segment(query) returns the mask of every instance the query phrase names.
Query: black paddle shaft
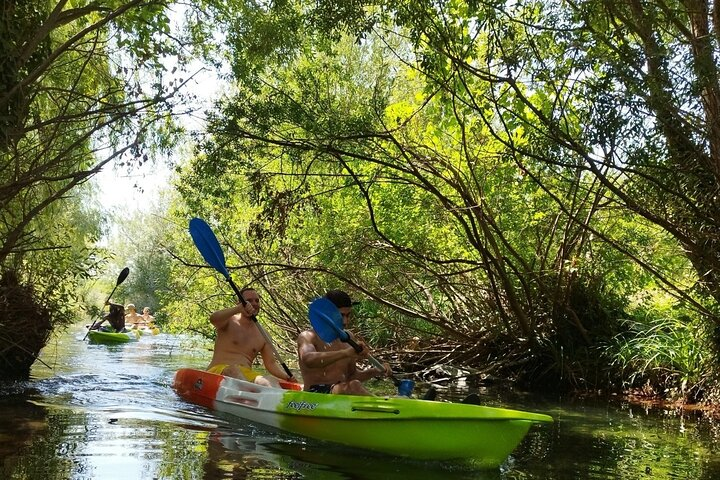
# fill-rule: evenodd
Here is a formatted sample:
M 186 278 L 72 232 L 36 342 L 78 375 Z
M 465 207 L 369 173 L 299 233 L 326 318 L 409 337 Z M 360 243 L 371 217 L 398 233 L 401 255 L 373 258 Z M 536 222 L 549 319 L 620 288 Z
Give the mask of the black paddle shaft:
M 247 306 L 247 302 L 242 295 L 240 290 L 231 278 L 228 275 L 227 279 L 231 287 L 240 301 L 243 306 Z M 254 314 L 251 317 L 253 321 L 257 322 L 257 320 Z
M 355 342 L 347 331 L 344 331 L 347 338 L 342 340 L 342 341 L 352 346 L 357 353 L 361 353 L 362 347 Z M 384 371 L 384 366 L 381 362 L 371 355 L 368 359 L 378 368 L 382 368 Z M 396 387 L 400 385 L 401 381 L 397 379 L 392 373 L 388 376 Z

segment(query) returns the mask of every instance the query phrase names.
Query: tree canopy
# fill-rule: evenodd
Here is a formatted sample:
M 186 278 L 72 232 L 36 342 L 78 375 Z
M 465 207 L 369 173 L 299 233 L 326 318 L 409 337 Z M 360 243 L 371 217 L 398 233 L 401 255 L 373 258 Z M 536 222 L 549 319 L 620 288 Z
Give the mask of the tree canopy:
M 0 11 L 0 37 L 2 44 L 0 59 L 0 267 L 23 285 L 31 286 L 38 305 L 53 313 L 47 327 L 68 323 L 74 316 L 65 314 L 77 301 L 77 287 L 83 280 L 98 274 L 108 255 L 96 247 L 105 226 L 101 214 L 83 199 L 90 190 L 85 182 L 106 166 L 129 167 L 151 160 L 154 154 L 170 149 L 178 129 L 172 119 L 179 114 L 177 103 L 188 100 L 181 91 L 185 81 L 179 77 L 184 65 L 182 43 L 172 35 L 167 3 L 158 1 L 78 1 L 61 0 L 54 2 L 32 1 L 6 1 Z M 166 66 L 169 56 L 177 60 L 178 74 L 171 74 Z M 30 346 L 26 351 L 35 351 L 40 347 Z
M 390 338 L 396 326 L 463 343 L 460 362 L 489 353 L 496 359 L 508 354 L 535 372 L 584 384 L 595 374 L 581 365 L 598 358 L 596 349 L 627 333 L 626 318 L 646 315 L 669 295 L 693 317 L 710 326 L 717 323 L 716 197 L 718 149 L 717 29 L 708 3 L 574 2 L 344 2 L 342 7 L 323 1 L 257 5 L 239 2 L 212 11 L 214 22 L 223 26 L 236 89 L 219 103 L 196 155 L 177 182 L 185 210 L 211 218 L 227 238 L 237 238 L 238 257 L 252 279 L 266 281 L 268 289 L 291 304 L 318 294 L 328 285 L 343 284 L 382 308 L 382 320 L 369 311 L 367 321 L 378 338 Z
M 176 197 L 154 239 L 172 256 L 154 260 L 145 249 L 136 262 L 160 270 L 168 289 L 157 297 L 179 325 L 212 334 L 204 316 L 232 298 L 220 279 L 198 257 L 185 231 L 188 218 L 199 215 L 209 221 L 226 245 L 232 273 L 260 287 L 266 297 L 266 313 L 291 347 L 293 335 L 306 326 L 306 302 L 329 288 L 343 287 L 361 300 L 359 329 L 373 342 L 398 351 L 415 351 L 414 361 L 420 370 L 445 361 L 488 373 L 522 376 L 538 384 L 588 386 L 623 378 L 624 369 L 644 370 L 637 358 L 658 358 L 641 339 L 644 332 L 675 332 L 654 337 L 657 345 L 694 338 L 708 352 L 720 352 L 717 303 L 720 298 L 720 270 L 717 190 L 720 160 L 720 89 L 718 67 L 720 22 L 709 1 L 656 2 L 408 1 L 218 2 L 207 0 L 184 7 L 185 36 L 173 36 L 170 5 L 159 2 L 58 2 L 53 9 L 42 3 L 5 7 L 8 53 L 2 64 L 0 143 L 7 167 L 0 171 L 3 224 L 0 264 L 27 258 L 27 252 L 59 245 L 37 234 L 52 209 L 105 164 L 146 162 L 145 154 L 171 147 L 176 140 L 173 120 L 184 82 L 168 80 L 166 57 L 177 56 L 180 67 L 194 54 L 226 74 L 227 91 L 206 115 L 206 128 L 194 137 L 195 153 L 177 166 Z M 687 355 L 682 362 L 670 356 L 627 381 L 695 385 L 698 396 L 711 373 L 702 373 L 708 357 Z

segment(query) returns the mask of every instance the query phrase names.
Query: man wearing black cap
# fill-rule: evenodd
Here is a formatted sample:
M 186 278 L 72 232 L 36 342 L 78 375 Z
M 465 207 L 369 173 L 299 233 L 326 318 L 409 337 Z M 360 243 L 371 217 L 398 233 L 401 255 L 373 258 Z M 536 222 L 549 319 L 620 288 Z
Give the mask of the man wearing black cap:
M 383 371 L 374 368 L 358 369 L 356 364 L 370 355 L 367 346 L 361 341 L 356 341 L 363 349 L 358 354 L 353 347 L 337 339 L 330 343 L 326 343 L 318 336 L 314 330 L 308 330 L 301 333 L 298 338 L 298 347 L 299 365 L 306 391 L 321 393 L 367 395 L 372 395 L 361 383 L 371 378 L 390 374 L 390 367 L 386 363 Z M 348 328 L 352 307 L 354 303 L 346 292 L 339 290 L 331 290 L 326 293 L 325 297 L 333 303 L 339 310 L 342 316 L 344 328 Z

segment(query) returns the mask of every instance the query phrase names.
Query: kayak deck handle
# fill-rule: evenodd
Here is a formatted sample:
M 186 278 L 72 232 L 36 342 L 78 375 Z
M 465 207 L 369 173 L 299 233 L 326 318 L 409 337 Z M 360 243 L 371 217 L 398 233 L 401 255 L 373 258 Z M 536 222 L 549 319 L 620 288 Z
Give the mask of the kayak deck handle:
M 256 394 L 254 396 L 253 394 L 247 395 L 251 392 L 239 392 L 238 394 L 226 396 L 223 400 L 226 402 L 252 407 L 258 407 L 259 403 L 259 400 Z
M 390 405 L 381 404 L 372 402 L 354 402 L 351 406 L 351 410 L 354 411 L 377 412 L 382 413 L 399 414 L 400 410 L 396 406 Z

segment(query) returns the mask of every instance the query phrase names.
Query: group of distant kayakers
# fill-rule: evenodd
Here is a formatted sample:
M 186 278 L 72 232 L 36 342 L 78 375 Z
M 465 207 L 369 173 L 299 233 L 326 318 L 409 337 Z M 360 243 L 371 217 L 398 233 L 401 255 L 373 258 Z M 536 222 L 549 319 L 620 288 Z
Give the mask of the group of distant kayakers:
M 140 329 L 155 328 L 155 317 L 151 315 L 149 307 L 143 307 L 143 314 L 138 314 L 135 305 L 131 303 L 124 305 L 108 302 L 109 306 L 109 313 L 104 316 L 100 321 L 92 325 L 90 329 L 102 329 L 101 325 L 107 320 L 110 327 L 117 332 L 122 332 L 131 329 Z
M 240 293 L 245 302 L 213 313 L 209 318 L 217 332 L 213 356 L 207 371 L 241 379 L 267 386 L 278 386 L 281 381 L 298 382 L 293 376 L 286 373 L 278 364 L 273 354 L 273 348 L 262 333 L 253 318 L 260 310 L 260 297 L 254 288 L 244 288 Z M 338 339 L 328 342 L 323 341 L 314 329 L 308 329 L 300 334 L 297 339 L 298 363 L 304 385 L 304 390 L 318 393 L 370 395 L 362 383 L 369 378 L 393 375 L 387 362 L 382 370 L 376 367 L 358 368 L 358 363 L 370 356 L 369 349 L 361 339 L 353 338 L 361 351 Z M 324 296 L 339 310 L 344 328 L 348 328 L 351 319 L 353 302 L 346 292 L 339 290 L 330 290 Z M 259 353 L 269 375 L 253 370 L 252 364 Z
M 127 313 L 125 315 L 125 325 L 134 328 L 149 327 L 154 325 L 155 318 L 150 313 L 150 307 L 144 307 L 142 313 L 138 315 L 135 305 L 129 302 L 124 308 Z

